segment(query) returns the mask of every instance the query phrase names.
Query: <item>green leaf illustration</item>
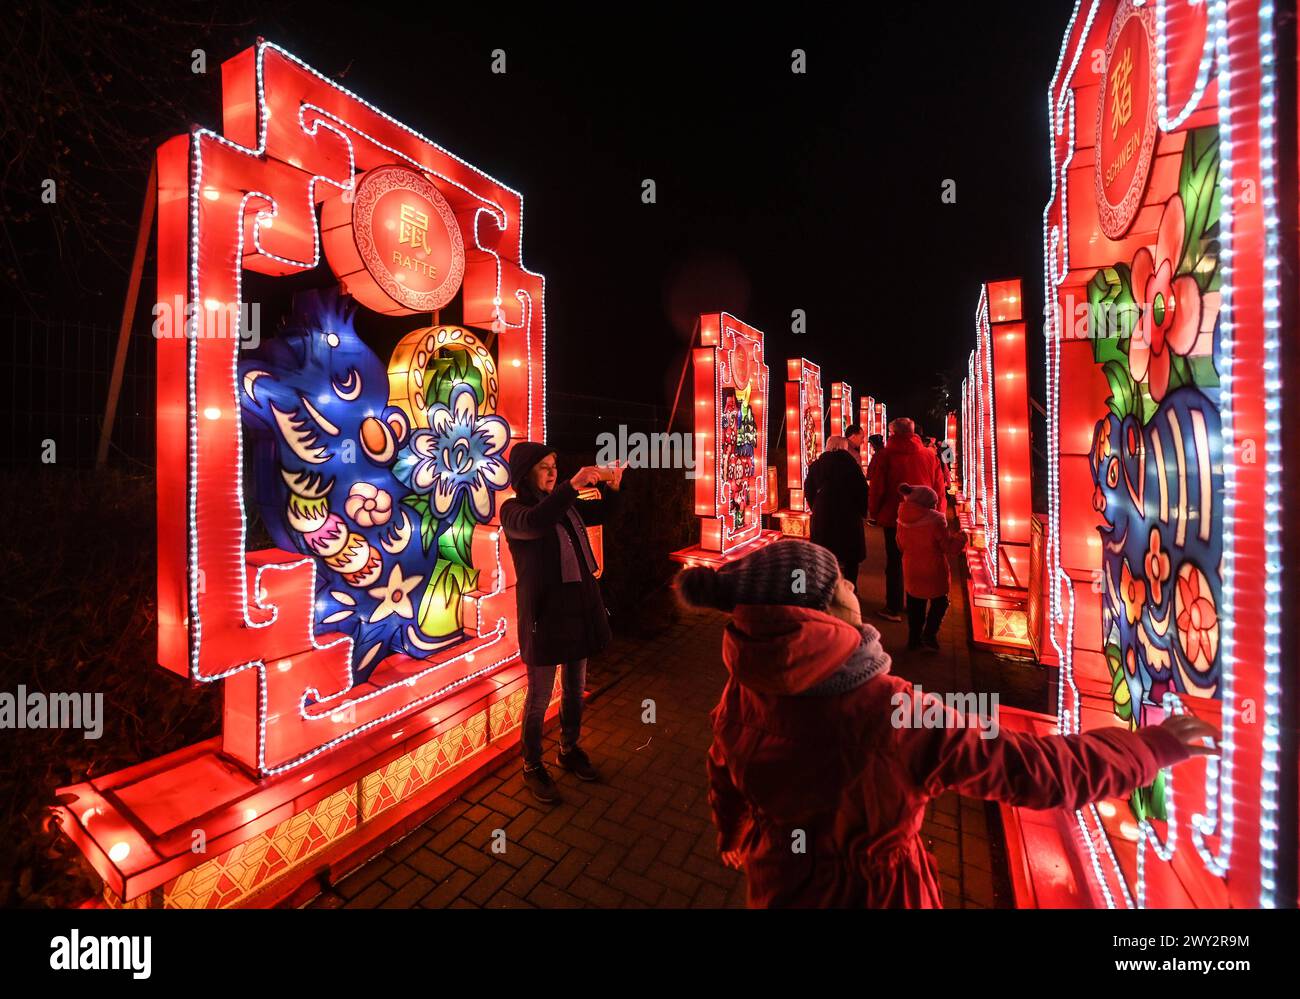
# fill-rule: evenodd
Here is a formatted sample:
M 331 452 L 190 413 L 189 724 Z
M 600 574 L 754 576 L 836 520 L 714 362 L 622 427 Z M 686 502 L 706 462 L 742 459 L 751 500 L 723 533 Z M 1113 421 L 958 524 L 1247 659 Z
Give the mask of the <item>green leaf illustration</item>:
M 403 498 L 402 502 L 417 514 L 420 524 L 420 534 L 423 551 L 427 555 L 437 535 L 437 519 L 427 496 L 414 494 Z
M 472 566 L 471 546 L 474 527 L 477 522 L 473 514 L 468 495 L 461 500 L 456 516 L 439 538 L 438 545 L 438 553 L 440 558 L 467 568 Z
M 1130 694 L 1127 689 L 1127 681 L 1121 663 L 1121 656 L 1119 646 L 1114 644 L 1107 644 L 1105 651 L 1106 662 L 1111 674 L 1111 688 L 1112 704 L 1115 715 L 1125 721 L 1131 722 L 1133 715 L 1133 707 Z
M 430 405 L 437 403 L 448 405 L 455 386 L 462 383 L 469 384 L 474 391 L 478 404 L 482 405 L 486 397 L 480 371 L 474 366 L 470 352 L 456 345 L 442 348 L 444 353 L 431 362 L 430 368 L 433 373 L 426 386 L 426 402 Z
M 1107 400 L 1107 405 L 1120 420 L 1129 415 L 1136 415 L 1138 411 L 1136 398 L 1137 394 L 1136 387 L 1125 362 L 1110 360 L 1103 365 L 1103 371 L 1111 388 L 1111 395 Z
M 1160 770 L 1150 785 L 1135 790 L 1130 797 L 1130 806 L 1138 821 L 1150 820 L 1167 821 L 1166 794 L 1166 771 Z
M 1205 237 L 1218 222 L 1221 206 L 1219 140 L 1218 128 L 1195 129 L 1187 134 L 1180 170 L 1178 191 L 1183 203 L 1185 218 L 1184 244 L 1175 274 L 1193 273 L 1203 290 L 1209 285 L 1214 273 L 1198 266 L 1207 249 Z
M 1202 388 L 1211 388 L 1220 386 L 1219 378 L 1211 356 L 1196 356 L 1185 359 L 1190 371 L 1190 378 L 1193 383 Z
M 1123 347 L 1131 336 L 1137 320 L 1137 308 L 1131 288 L 1130 270 L 1128 265 L 1121 263 L 1097 270 L 1087 287 L 1090 328 L 1093 335 L 1094 361 L 1102 364 L 1112 361 L 1122 362 L 1127 370 L 1127 356 Z

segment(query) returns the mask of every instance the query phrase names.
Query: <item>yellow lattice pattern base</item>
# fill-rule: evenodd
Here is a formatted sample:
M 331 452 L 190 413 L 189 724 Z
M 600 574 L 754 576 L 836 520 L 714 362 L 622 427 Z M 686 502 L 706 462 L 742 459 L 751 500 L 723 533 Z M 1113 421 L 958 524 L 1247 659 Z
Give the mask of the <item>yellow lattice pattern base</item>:
M 999 608 L 993 608 L 990 613 L 989 626 L 989 636 L 991 640 L 1028 644 L 1028 618 L 1025 610 L 1006 610 Z
M 161 894 L 157 889 L 142 894 L 129 902 L 123 902 L 112 890 L 109 886 L 104 884 L 102 896 L 104 901 L 109 908 L 118 909 L 146 909 L 158 907 L 161 903 Z
M 777 517 L 781 534 L 791 537 L 806 538 L 810 537 L 810 519 L 807 514 L 785 515 L 778 513 Z
M 494 741 L 516 728 L 521 727 L 527 692 L 526 682 L 505 698 L 491 705 L 489 709 L 489 738 Z M 552 704 L 560 698 L 562 691 L 562 681 L 559 669 L 557 667 L 550 700 Z
M 110 908 L 223 908 L 236 905 L 379 813 L 415 793 L 485 748 L 488 743 L 521 726 L 527 690 L 522 684 L 516 691 L 409 753 L 252 839 L 126 903 L 105 885 L 102 898 Z M 557 701 L 562 690 L 558 669 L 550 700 Z
M 478 712 L 466 722 L 456 726 L 366 777 L 361 782 L 361 813 L 364 822 L 421 789 L 465 759 L 483 749 L 487 743 L 487 718 L 485 712 Z
M 273 830 L 259 835 L 196 868 L 177 876 L 165 885 L 163 903 L 165 908 L 224 908 L 235 904 L 256 890 L 260 889 L 357 827 L 356 797 L 358 784 L 352 783 L 309 809 L 280 822 Z

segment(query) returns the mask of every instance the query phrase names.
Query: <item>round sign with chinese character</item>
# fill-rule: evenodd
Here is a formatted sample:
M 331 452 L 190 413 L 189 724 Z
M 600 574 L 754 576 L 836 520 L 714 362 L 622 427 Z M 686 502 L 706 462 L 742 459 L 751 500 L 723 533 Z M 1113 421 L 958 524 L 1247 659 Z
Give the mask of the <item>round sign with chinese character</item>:
M 1153 5 L 1135 7 L 1127 0 L 1120 4 L 1110 27 L 1105 55 L 1105 67 L 1098 98 L 1095 182 L 1099 220 L 1103 232 L 1114 240 L 1127 233 L 1138 211 L 1148 180 L 1157 130 Z
M 438 189 L 423 174 L 399 164 L 373 168 L 357 179 L 351 199 L 341 196 L 326 203 L 322 215 L 323 241 L 328 262 L 347 292 L 374 311 L 391 315 L 434 312 L 453 299 L 464 278 L 465 256 L 463 237 L 450 205 Z

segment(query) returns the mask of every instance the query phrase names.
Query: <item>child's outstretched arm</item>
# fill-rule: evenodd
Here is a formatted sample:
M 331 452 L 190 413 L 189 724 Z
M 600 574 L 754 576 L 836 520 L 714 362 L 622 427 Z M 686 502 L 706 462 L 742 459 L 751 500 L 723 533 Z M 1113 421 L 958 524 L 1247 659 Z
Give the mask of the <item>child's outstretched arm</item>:
M 1042 809 L 1062 807 L 1072 810 L 1106 797 L 1121 796 L 1152 781 L 1160 770 L 1194 756 L 1218 752 L 1201 745 L 1206 737 L 1217 739 L 1218 732 L 1209 724 L 1189 716 L 1178 716 L 1134 732 L 1118 728 L 1106 728 L 1069 736 L 1035 736 L 1005 731 L 993 738 L 976 726 L 901 730 L 901 748 L 915 780 L 932 796 L 951 788 L 969 796 L 995 799 L 1023 807 Z M 953 712 L 948 712 L 950 723 L 959 720 Z

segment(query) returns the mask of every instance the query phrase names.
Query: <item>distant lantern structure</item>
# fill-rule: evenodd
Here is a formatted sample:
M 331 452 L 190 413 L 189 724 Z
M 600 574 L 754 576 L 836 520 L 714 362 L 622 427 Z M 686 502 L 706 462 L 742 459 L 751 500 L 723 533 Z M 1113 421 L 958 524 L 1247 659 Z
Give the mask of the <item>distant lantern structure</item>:
M 845 382 L 833 382 L 831 388 L 830 432 L 834 436 L 843 436 L 848 427 L 854 424 L 851 386 Z
M 959 519 L 972 541 L 967 550 L 969 593 L 975 642 L 991 646 L 1030 647 L 1026 612 L 1029 584 L 1029 549 L 1032 509 L 1026 373 L 1026 326 L 1022 317 L 1022 290 L 1019 278 L 982 285 L 975 318 L 976 345 L 968 360 L 968 374 L 963 386 L 963 405 L 967 418 L 968 445 L 963 470 Z
M 763 333 L 727 313 L 710 313 L 699 316 L 700 346 L 693 351 L 696 460 L 695 475 L 695 513 L 700 517 L 701 535 L 699 544 L 671 553 L 670 558 L 688 565 L 725 564 L 781 536 L 777 532 L 762 529 L 762 516 L 774 503 L 775 475 L 769 475 L 767 415 L 769 372 L 765 362 Z
M 956 411 L 950 411 L 946 414 L 944 423 L 943 452 L 941 459 L 946 467 L 949 480 L 948 492 L 954 495 L 958 490 L 959 482 L 956 472 L 958 445 L 958 417 Z
M 787 484 L 789 491 L 789 506 L 776 514 L 782 534 L 798 537 L 809 537 L 810 518 L 803 494 L 803 487 L 809 466 L 822 452 L 824 445 L 824 410 L 820 366 L 802 358 L 794 358 L 787 361 L 786 404 Z
M 859 402 L 859 414 L 858 421 L 864 432 L 864 442 L 861 452 L 861 461 L 864 475 L 876 450 L 869 442 L 871 437 L 880 432 L 876 427 L 875 404 L 874 398 L 870 396 L 861 396 Z

